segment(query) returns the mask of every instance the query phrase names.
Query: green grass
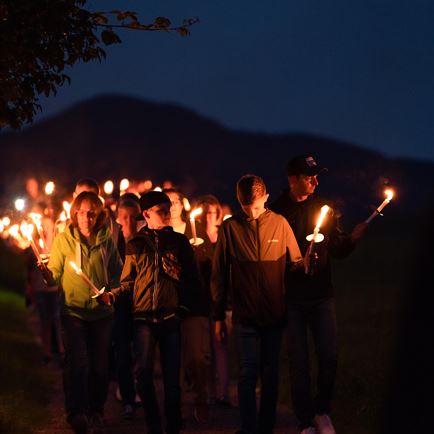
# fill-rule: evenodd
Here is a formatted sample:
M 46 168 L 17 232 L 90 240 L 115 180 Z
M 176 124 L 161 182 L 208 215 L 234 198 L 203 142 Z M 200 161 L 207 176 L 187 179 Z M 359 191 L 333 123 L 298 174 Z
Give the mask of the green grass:
M 48 417 L 46 409 L 54 379 L 53 375 L 41 363 L 42 356 L 39 347 L 27 325 L 27 318 L 28 314 L 24 305 L 24 298 L 16 293 L 0 289 L 0 387 L 0 433 L 12 433 L 16 434 L 29 433 L 35 428 L 44 424 Z

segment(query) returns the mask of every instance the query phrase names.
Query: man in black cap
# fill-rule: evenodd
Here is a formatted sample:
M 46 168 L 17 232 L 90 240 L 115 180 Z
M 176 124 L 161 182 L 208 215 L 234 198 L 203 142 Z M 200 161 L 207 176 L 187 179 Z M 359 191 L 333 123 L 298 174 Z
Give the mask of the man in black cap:
M 153 381 L 153 375 L 156 346 L 159 345 L 163 376 L 166 424 L 165 433 L 170 434 L 178 434 L 181 429 L 180 390 L 180 357 L 181 351 L 180 318 L 183 311 L 188 311 L 192 300 L 200 292 L 200 284 L 192 247 L 185 236 L 176 232 L 169 226 L 171 201 L 168 196 L 162 192 L 152 191 L 140 196 L 140 207 L 147 224 L 127 245 L 124 267 L 121 278 L 121 286 L 112 291 L 114 301 L 121 293 L 131 293 L 133 301 L 134 339 L 135 343 L 137 390 L 143 404 L 149 434 L 159 434 L 163 433 L 158 403 Z
M 324 241 L 315 244 L 314 267 L 311 273 L 299 272 L 290 274 L 287 284 L 288 306 L 288 324 L 287 335 L 292 399 L 295 413 L 300 423 L 299 428 L 302 434 L 336 434 L 330 418 L 331 402 L 335 383 L 337 360 L 337 349 L 335 307 L 333 298 L 329 255 L 339 258 L 349 255 L 357 242 L 362 236 L 366 227 L 364 223 L 357 225 L 350 236 L 343 232 L 339 225 L 338 212 L 326 217 L 321 227 L 321 232 L 324 236 Z M 285 217 L 293 230 L 302 254 L 306 254 L 310 244 L 305 237 L 312 233 L 323 205 L 332 205 L 314 194 L 318 183 L 317 175 L 328 169 L 319 166 L 312 155 L 302 155 L 289 160 L 287 168 L 289 188 L 269 208 Z M 312 398 L 308 345 L 308 329 L 312 335 L 318 360 L 318 374 L 315 398 Z

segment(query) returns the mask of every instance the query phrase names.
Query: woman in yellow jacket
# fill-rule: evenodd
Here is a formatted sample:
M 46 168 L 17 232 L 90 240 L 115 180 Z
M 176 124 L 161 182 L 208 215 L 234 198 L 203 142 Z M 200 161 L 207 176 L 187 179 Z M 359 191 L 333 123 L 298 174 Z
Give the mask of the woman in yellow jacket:
M 108 355 L 113 311 L 112 307 L 99 303 L 92 290 L 82 277 L 76 273 L 70 261 L 74 262 L 93 283 L 98 288 L 103 288 L 107 291 L 118 285 L 122 266 L 118 252 L 113 243 L 110 230 L 107 224 L 102 202 L 96 194 L 91 192 L 82 192 L 75 199 L 71 207 L 71 223 L 54 240 L 48 268 L 51 273 L 50 280 L 61 287 L 61 316 L 62 332 L 65 348 L 64 388 L 67 419 L 75 433 L 86 433 L 90 423 L 95 433 L 102 431 L 102 416 L 108 390 L 109 379 L 108 370 Z

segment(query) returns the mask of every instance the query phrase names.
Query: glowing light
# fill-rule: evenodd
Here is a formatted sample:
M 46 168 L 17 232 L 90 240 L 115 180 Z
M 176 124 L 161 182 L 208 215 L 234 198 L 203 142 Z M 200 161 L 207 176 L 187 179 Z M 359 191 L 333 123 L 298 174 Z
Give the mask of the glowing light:
M 189 200 L 185 197 L 182 200 L 184 209 L 188 212 L 189 210 L 190 212 L 191 206 Z
M 19 198 L 15 200 L 15 207 L 17 211 L 23 211 L 25 207 L 25 200 L 21 198 Z
M 394 191 L 390 189 L 386 189 L 384 193 L 386 197 L 385 197 L 384 201 L 380 204 L 378 208 L 374 210 L 374 211 L 365 222 L 365 223 L 369 223 L 378 215 L 380 215 L 385 206 L 387 206 L 391 201 L 394 196 Z
M 200 206 L 199 208 L 194 209 L 190 214 L 190 220 L 192 220 L 194 221 L 197 216 L 201 214 L 202 214 L 203 210 Z
M 125 178 L 121 180 L 120 185 L 120 190 L 121 192 L 125 192 L 128 188 L 130 184 L 129 180 L 126 178 Z
M 161 192 L 162 190 L 163 189 L 159 186 L 156 186 L 154 189 L 154 191 L 158 191 Z
M 6 216 L 7 217 L 3 217 L 2 222 L 4 226 L 5 227 L 9 226 L 11 222 L 10 218 Z
M 55 189 L 55 185 L 53 181 L 50 181 L 46 183 L 44 190 L 46 195 L 52 195 Z
M 114 185 L 113 181 L 109 180 L 104 183 L 104 187 L 103 187 L 105 194 L 109 195 L 112 194 L 112 193 L 114 189 Z
M 224 214 L 223 221 L 224 221 L 230 218 L 231 217 L 233 216 L 230 214 L 226 214 L 225 216 Z

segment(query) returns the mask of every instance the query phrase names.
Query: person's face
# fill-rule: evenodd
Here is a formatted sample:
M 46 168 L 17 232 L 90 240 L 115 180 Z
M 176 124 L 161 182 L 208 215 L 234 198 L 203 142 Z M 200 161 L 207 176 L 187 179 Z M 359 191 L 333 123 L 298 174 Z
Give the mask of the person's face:
M 127 239 L 131 238 L 136 235 L 137 231 L 137 222 L 136 218 L 139 213 L 138 209 L 131 207 L 122 207 L 118 209 L 117 222 L 121 225 L 123 234 L 126 240 Z
M 88 236 L 90 235 L 95 226 L 98 215 L 97 212 L 97 208 L 91 203 L 87 200 L 83 200 L 77 212 L 77 222 L 79 230 L 83 235 Z
M 206 222 L 207 228 L 216 226 L 218 222 L 217 221 L 218 211 L 216 205 L 208 205 L 208 208 L 205 214 L 206 218 Z
M 307 196 L 313 194 L 317 186 L 318 186 L 317 175 L 311 176 L 301 174 L 303 175 L 291 176 L 288 177 L 290 189 L 293 194 L 297 196 Z
M 170 225 L 171 214 L 170 210 L 171 206 L 167 203 L 163 203 L 155 206 L 145 211 L 143 211 L 143 215 L 146 221 L 149 228 L 152 229 L 161 229 L 166 226 Z
M 267 201 L 269 196 L 270 195 L 266 194 L 260 198 L 256 199 L 252 204 L 246 205 L 240 204 L 242 209 L 246 215 L 253 219 L 257 219 L 265 210 L 265 204 Z
M 170 213 L 172 221 L 173 220 L 181 218 L 183 209 L 183 204 L 180 197 L 179 197 L 177 193 L 171 192 L 167 192 L 169 193 L 166 193 L 169 198 L 171 202 Z

